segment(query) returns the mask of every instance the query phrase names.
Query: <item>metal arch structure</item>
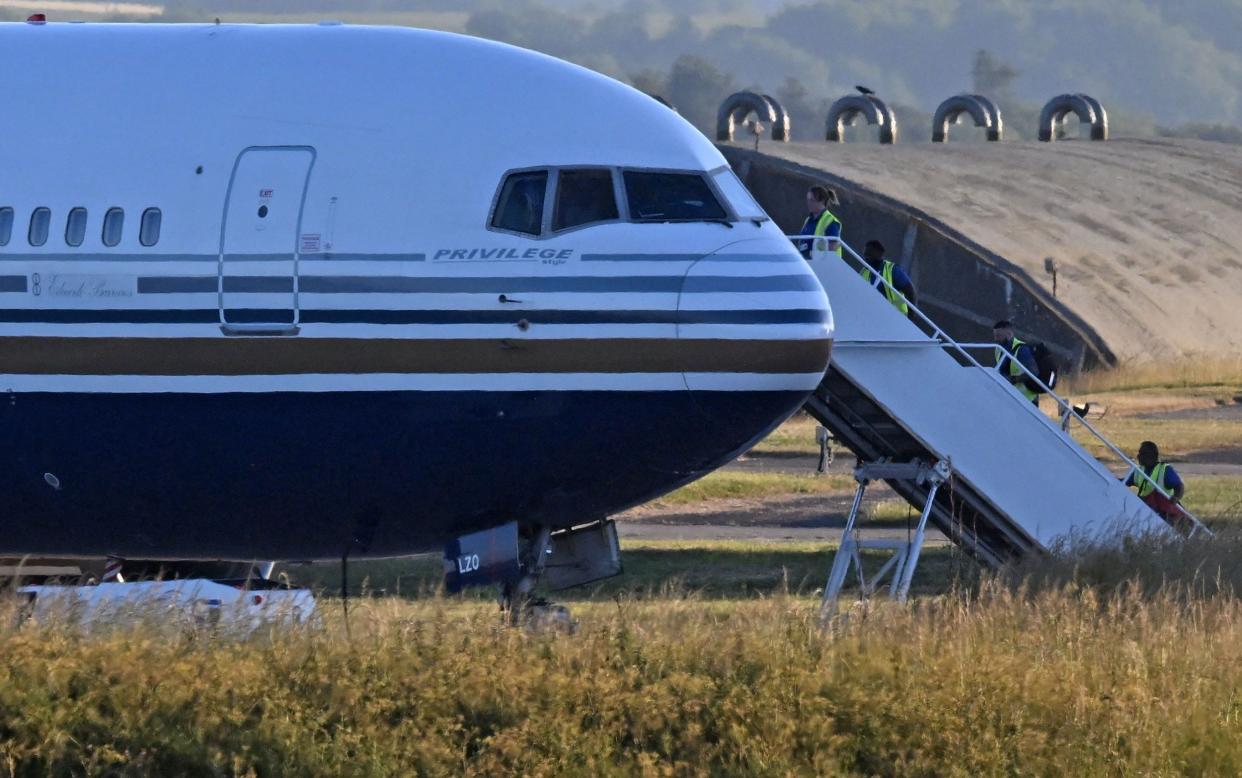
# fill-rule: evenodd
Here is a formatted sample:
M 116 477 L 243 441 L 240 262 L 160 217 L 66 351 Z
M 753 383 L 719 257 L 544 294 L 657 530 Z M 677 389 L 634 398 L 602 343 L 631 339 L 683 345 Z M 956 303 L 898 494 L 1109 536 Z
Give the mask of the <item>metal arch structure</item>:
M 835 101 L 829 110 L 826 121 L 826 141 L 838 143 L 843 142 L 845 127 L 852 126 L 860 115 L 869 123 L 879 127 L 879 139 L 881 144 L 894 144 L 897 139 L 897 125 L 895 116 L 890 108 L 879 98 L 869 95 L 848 95 Z
M 1107 140 L 1109 134 L 1108 115 L 1103 105 L 1097 100 L 1089 95 L 1080 93 L 1076 96 L 1087 102 L 1092 108 L 1095 114 L 1095 120 L 1092 126 L 1091 137 L 1092 140 Z
M 776 141 L 786 142 L 791 140 L 791 134 L 790 119 L 789 115 L 779 100 L 770 95 L 764 94 L 763 97 L 769 104 L 772 108 L 775 115 L 775 119 L 772 124 L 772 139 Z
M 733 141 L 736 124 L 752 112 L 756 114 L 762 122 L 766 122 L 773 127 L 773 138 L 779 140 L 787 139 L 787 133 L 785 138 L 776 138 L 777 112 L 772 101 L 754 92 L 742 91 L 730 95 L 721 105 L 718 111 L 716 139 L 723 142 Z
M 1039 141 L 1050 142 L 1055 139 L 1056 130 L 1060 127 L 1065 117 L 1072 112 L 1083 122 L 1091 126 L 1090 136 L 1091 140 L 1107 140 L 1107 119 L 1098 116 L 1095 107 L 1100 104 L 1092 98 L 1081 94 L 1070 94 L 1066 93 L 1052 98 L 1041 110 L 1038 127 Z
M 982 100 L 973 95 L 960 94 L 948 98 L 939 105 L 934 115 L 932 138 L 932 143 L 945 143 L 948 139 L 950 125 L 955 124 L 963 114 L 968 114 L 974 120 L 975 126 L 987 129 L 987 141 L 998 141 L 1000 136 L 995 126 L 995 121 L 992 113 Z
M 988 141 L 998 141 L 1002 139 L 1004 127 L 1002 111 L 990 98 L 984 95 L 974 94 L 970 96 L 982 105 L 991 114 L 992 122 L 992 126 L 988 133 Z

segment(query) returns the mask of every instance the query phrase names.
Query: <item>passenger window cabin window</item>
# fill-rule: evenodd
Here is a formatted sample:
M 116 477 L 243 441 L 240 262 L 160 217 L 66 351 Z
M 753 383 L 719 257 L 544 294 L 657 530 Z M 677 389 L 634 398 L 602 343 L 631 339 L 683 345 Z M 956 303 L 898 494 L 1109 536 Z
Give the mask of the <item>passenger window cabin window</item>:
M 496 206 L 491 225 L 493 228 L 531 235 L 539 235 L 542 230 L 544 204 L 548 175 L 548 170 L 511 173 L 505 180 Z
M 559 171 L 552 229 L 561 230 L 596 222 L 615 220 L 619 217 L 611 169 L 594 169 L 568 170 Z
M 12 230 L 14 219 L 14 209 L 11 207 L 0 208 L 0 247 L 7 246 L 11 238 Z
M 51 216 L 50 208 L 45 207 L 38 207 L 32 213 L 28 233 L 28 241 L 31 246 L 37 247 L 45 245 L 49 235 Z
M 119 245 L 123 234 L 124 212 L 122 208 L 116 207 L 112 207 L 106 213 L 103 221 L 102 236 L 102 241 L 105 246 L 112 247 Z
M 85 238 L 88 214 L 86 208 L 76 207 L 70 210 L 67 218 L 65 234 L 66 244 L 71 247 L 77 247 L 81 246 Z
M 638 222 L 711 221 L 729 219 L 728 215 L 701 174 L 627 171 L 623 175 L 631 220 Z
M 162 214 L 159 208 L 147 208 L 142 215 L 140 225 L 139 239 L 142 246 L 147 247 L 155 246 L 159 242 L 161 228 Z

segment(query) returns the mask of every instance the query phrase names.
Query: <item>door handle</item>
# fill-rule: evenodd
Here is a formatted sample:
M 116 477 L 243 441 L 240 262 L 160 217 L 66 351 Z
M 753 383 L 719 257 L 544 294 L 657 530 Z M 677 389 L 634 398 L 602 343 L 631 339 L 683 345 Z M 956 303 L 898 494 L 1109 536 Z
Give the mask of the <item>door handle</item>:
M 299 334 L 300 326 L 296 324 L 238 324 L 222 323 L 220 327 L 224 335 L 229 336 L 290 336 Z

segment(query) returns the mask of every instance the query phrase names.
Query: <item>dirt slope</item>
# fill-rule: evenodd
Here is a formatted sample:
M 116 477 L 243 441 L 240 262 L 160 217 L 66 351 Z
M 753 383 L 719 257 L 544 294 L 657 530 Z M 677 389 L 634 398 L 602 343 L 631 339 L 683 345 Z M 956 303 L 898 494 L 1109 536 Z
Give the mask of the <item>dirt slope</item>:
M 936 217 L 986 248 L 1019 265 L 1050 290 L 1051 278 L 1044 270 L 1046 256 L 1059 261 L 1058 297 L 1096 329 L 1123 363 L 1213 353 L 1242 357 L 1242 146 L 1166 139 L 1121 139 L 1104 142 L 905 144 L 889 147 L 868 144 L 764 143 L 760 151 L 839 175 Z

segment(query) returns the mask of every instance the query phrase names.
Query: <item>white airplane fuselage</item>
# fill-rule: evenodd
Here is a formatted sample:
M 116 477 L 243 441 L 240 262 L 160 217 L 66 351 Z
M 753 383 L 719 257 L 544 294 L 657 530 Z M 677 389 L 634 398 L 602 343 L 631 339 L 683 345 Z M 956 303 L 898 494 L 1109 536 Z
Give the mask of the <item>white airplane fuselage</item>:
M 556 527 L 580 524 L 653 498 L 726 463 L 794 412 L 824 374 L 831 348 L 832 320 L 825 293 L 806 263 L 749 199 L 710 142 L 669 109 L 625 85 L 553 58 L 478 39 L 407 29 L 312 26 L 0 24 L 0 70 L 11 75 L 12 96 L 0 113 L 0 407 L 5 441 L 0 460 L 4 515 L 0 555 L 277 559 L 401 554 L 430 548 L 450 537 L 515 520 Z

